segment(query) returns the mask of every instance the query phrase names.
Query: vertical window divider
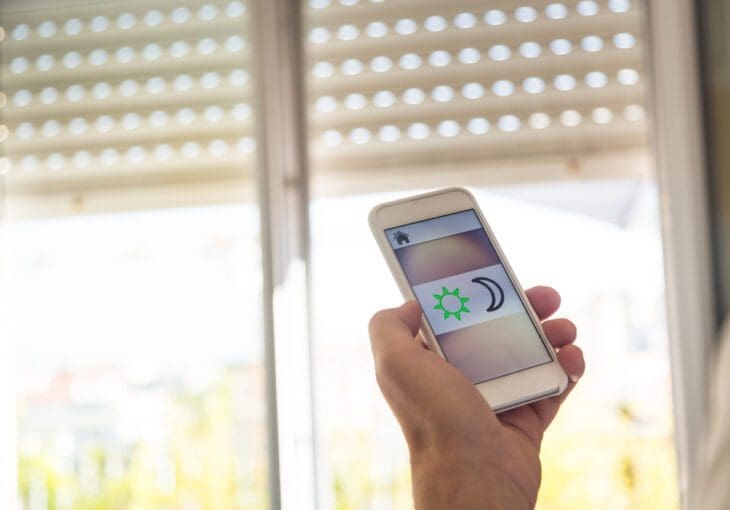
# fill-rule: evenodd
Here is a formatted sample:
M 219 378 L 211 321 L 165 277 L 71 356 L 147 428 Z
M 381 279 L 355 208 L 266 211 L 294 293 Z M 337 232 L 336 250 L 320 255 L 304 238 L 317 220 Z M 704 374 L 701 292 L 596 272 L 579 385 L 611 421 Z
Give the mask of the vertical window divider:
M 309 313 L 309 206 L 306 104 L 302 38 L 302 6 L 300 0 L 253 0 L 251 26 L 254 56 L 255 93 L 258 166 L 257 175 L 261 216 L 261 228 L 267 417 L 269 450 L 270 509 L 318 509 L 318 475 L 311 344 Z

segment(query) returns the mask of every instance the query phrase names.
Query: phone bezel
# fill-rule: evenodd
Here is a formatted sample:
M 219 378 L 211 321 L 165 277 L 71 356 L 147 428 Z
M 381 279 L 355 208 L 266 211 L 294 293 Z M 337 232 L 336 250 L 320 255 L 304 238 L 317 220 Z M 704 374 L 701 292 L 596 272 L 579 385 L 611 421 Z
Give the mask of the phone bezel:
M 466 210 L 473 209 L 490 239 L 536 330 L 551 358 L 551 362 L 474 385 L 497 413 L 562 393 L 568 385 L 568 378 L 557 360 L 556 353 L 545 335 L 540 321 L 472 194 L 467 189 L 455 187 L 409 197 L 380 204 L 372 209 L 369 216 L 370 227 L 402 294 L 408 299 L 416 299 L 413 291 L 385 233 L 386 229 Z M 445 357 L 427 320 L 422 313 L 421 330 L 429 349 Z

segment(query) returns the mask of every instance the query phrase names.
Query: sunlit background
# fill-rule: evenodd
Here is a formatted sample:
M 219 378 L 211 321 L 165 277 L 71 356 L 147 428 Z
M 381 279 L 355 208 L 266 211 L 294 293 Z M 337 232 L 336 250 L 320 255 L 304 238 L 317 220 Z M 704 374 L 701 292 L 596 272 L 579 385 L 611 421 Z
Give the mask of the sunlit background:
M 16 481 L 19 507 L 27 510 L 100 509 L 265 509 L 270 504 L 270 425 L 267 421 L 263 268 L 257 156 L 251 5 L 238 1 L 33 2 L 3 2 L 2 78 L 3 202 L 0 297 L 0 336 L 10 355 L 2 398 L 15 430 L 1 442 L 4 478 Z M 367 212 L 378 202 L 444 186 L 470 185 L 523 285 L 551 284 L 564 296 L 560 314 L 576 322 L 589 371 L 547 435 L 542 452 L 544 477 L 538 509 L 678 509 L 658 195 L 647 139 L 644 4 L 637 0 L 493 1 L 311 0 L 304 5 L 303 39 L 310 163 L 312 393 L 321 508 L 343 510 L 411 508 L 408 455 L 399 429 L 375 385 L 366 326 L 372 313 L 401 299 L 368 229 Z

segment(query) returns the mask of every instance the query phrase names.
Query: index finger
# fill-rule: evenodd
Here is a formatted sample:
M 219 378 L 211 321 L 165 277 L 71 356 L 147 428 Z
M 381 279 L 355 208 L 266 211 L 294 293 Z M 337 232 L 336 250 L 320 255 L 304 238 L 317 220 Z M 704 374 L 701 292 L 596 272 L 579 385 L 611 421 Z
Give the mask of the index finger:
M 561 302 L 561 298 L 558 292 L 553 288 L 546 286 L 538 286 L 527 290 L 526 294 L 541 321 L 549 317 L 556 312 L 559 307 Z

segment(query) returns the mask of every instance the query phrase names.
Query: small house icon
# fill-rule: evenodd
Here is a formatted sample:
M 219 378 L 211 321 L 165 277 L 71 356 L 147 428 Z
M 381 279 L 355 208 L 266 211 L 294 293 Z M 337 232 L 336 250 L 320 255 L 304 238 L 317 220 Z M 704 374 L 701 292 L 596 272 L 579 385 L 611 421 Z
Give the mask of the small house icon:
M 398 244 L 399 245 L 407 244 L 410 242 L 408 234 L 405 233 L 401 231 L 398 231 L 393 234 L 394 239 Z

